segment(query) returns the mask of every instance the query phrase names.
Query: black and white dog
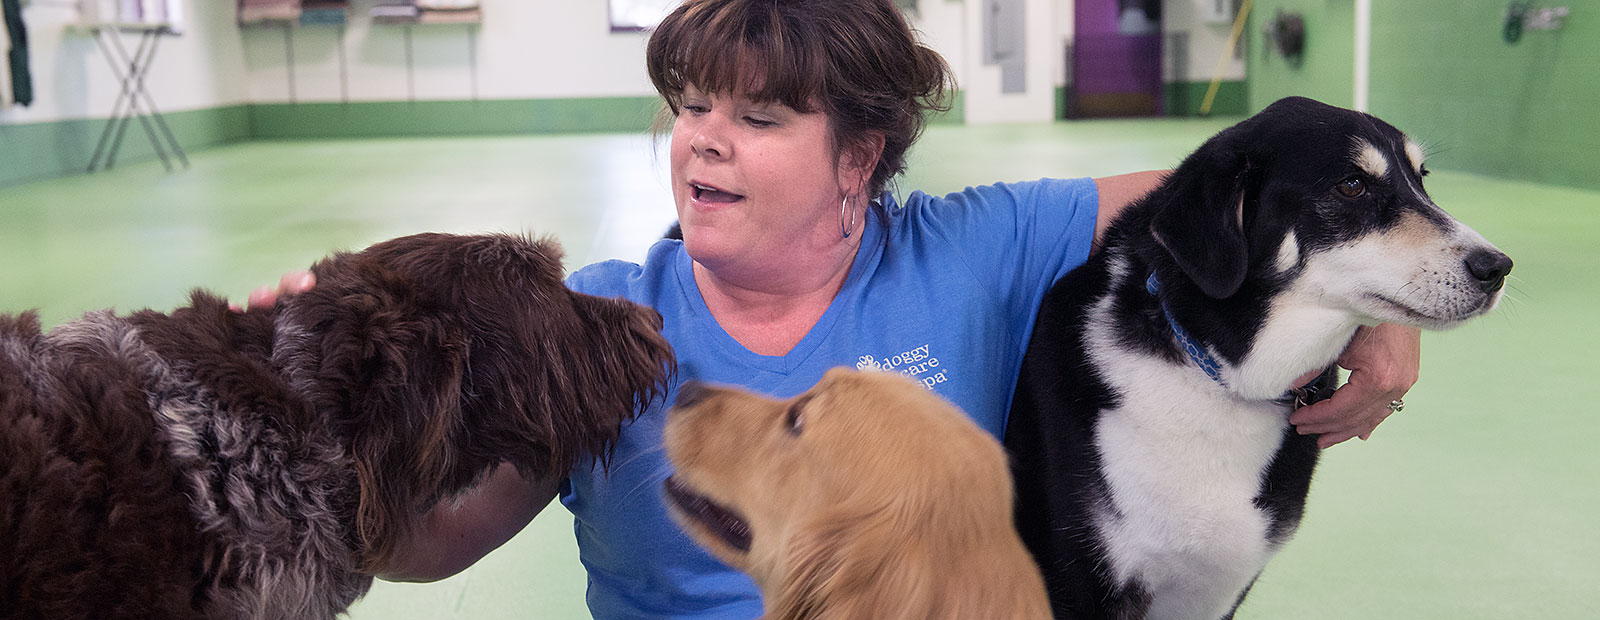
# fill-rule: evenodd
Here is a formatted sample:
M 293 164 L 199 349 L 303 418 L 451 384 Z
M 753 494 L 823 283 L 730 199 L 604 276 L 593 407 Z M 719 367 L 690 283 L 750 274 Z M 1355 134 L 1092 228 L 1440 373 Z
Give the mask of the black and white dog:
M 1014 455 L 1018 528 L 1044 572 L 1056 618 L 1229 619 L 1265 564 L 1297 529 L 1319 451 L 1314 436 L 1297 435 L 1287 418 L 1304 394 L 1285 393 L 1297 377 L 1327 367 L 1311 388 L 1326 396 L 1336 378 L 1332 364 L 1360 326 L 1388 322 L 1439 330 L 1488 312 L 1497 302 L 1512 260 L 1439 208 L 1423 189 L 1423 153 L 1417 144 L 1377 117 L 1292 97 L 1213 137 L 1187 159 L 1160 187 L 1130 207 L 1109 229 L 1101 252 L 1057 283 L 1043 304 L 1018 385 L 1004 442 Z

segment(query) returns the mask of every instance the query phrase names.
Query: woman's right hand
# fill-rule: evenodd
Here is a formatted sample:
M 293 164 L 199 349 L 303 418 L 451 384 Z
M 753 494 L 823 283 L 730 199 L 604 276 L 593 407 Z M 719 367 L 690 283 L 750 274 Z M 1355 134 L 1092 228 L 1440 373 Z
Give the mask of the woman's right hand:
M 283 293 L 300 293 L 310 289 L 315 285 L 315 276 L 310 271 L 298 270 L 286 273 L 281 277 L 277 286 L 264 285 L 252 291 L 248 297 L 246 307 L 242 308 L 236 305 L 231 305 L 235 311 L 242 311 L 246 308 L 269 308 L 273 306 L 279 296 Z

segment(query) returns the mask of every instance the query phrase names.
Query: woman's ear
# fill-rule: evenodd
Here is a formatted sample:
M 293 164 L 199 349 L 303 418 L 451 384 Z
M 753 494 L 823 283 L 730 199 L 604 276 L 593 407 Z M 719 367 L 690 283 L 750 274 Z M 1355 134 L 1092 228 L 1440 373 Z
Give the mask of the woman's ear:
M 867 133 L 853 144 L 847 146 L 841 154 L 839 162 L 839 177 L 842 185 L 850 194 L 865 192 L 881 158 L 886 142 L 884 134 L 874 131 Z

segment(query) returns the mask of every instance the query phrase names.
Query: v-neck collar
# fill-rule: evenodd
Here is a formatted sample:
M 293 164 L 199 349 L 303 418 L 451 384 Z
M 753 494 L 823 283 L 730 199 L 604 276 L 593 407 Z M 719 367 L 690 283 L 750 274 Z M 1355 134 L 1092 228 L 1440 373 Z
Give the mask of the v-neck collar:
M 865 282 L 865 274 L 873 273 L 882 257 L 886 232 L 884 222 L 872 209 L 868 209 L 854 262 L 842 286 L 825 311 L 797 344 L 783 355 L 764 355 L 753 352 L 740 343 L 715 320 L 698 288 L 693 271 L 693 261 L 680 245 L 676 267 L 680 289 L 691 312 L 692 320 L 698 323 L 694 332 L 709 335 L 727 355 L 755 369 L 770 372 L 785 374 L 804 363 L 829 336 L 840 316 L 860 299 Z M 885 207 L 895 208 L 886 194 Z

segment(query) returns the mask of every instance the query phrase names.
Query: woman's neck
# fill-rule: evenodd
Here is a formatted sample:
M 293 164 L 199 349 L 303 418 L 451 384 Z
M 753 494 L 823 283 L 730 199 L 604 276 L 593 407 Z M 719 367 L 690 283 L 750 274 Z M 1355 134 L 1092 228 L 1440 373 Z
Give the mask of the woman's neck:
M 785 355 L 802 340 L 826 311 L 841 289 L 853 265 L 859 243 L 849 243 L 842 255 L 786 261 L 792 268 L 764 274 L 760 277 L 728 277 L 697 261 L 692 264 L 695 281 L 709 311 L 720 326 L 737 341 L 752 352 L 763 355 Z

